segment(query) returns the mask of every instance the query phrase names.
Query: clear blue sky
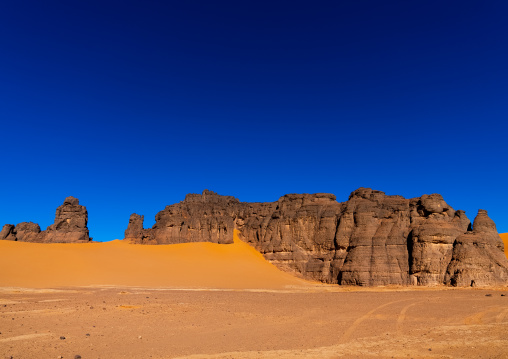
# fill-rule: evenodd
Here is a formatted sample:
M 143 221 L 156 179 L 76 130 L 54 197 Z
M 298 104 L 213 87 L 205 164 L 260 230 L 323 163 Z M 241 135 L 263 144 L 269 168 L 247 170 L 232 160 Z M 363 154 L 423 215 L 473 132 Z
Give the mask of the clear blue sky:
M 274 201 L 286 193 L 331 192 L 342 202 L 358 187 L 369 187 L 408 198 L 440 192 L 452 207 L 465 210 L 471 221 L 479 208 L 487 209 L 501 232 L 508 232 L 507 140 L 508 132 L 508 1 L 106 1 L 4 1 L 0 6 L 0 88 L 1 149 L 0 224 L 36 221 L 44 229 L 53 222 L 55 209 L 71 194 L 88 208 L 90 235 L 100 241 L 122 238 L 131 213 L 145 214 L 145 227 L 153 226 L 155 214 L 167 205 L 183 200 L 187 192 L 199 193 L 205 188 L 246 201 Z

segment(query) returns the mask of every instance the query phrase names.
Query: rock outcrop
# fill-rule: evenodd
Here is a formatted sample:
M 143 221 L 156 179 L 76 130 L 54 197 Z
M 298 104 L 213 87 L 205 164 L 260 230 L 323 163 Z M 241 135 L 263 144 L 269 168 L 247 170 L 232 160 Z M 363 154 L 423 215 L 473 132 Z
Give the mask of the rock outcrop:
M 55 218 L 54 224 L 50 225 L 45 231 L 42 232 L 38 224 L 31 222 L 23 222 L 16 225 L 6 224 L 0 233 L 0 240 L 9 240 L 29 242 L 52 243 L 72 243 L 87 242 L 91 240 L 87 226 L 88 217 L 87 208 L 79 204 L 79 200 L 71 196 L 66 198 L 63 204 L 57 208 Z
M 79 204 L 79 200 L 71 196 L 65 199 L 63 204 L 57 208 L 55 218 L 54 224 L 50 225 L 43 234 L 43 242 L 60 243 L 67 243 L 86 242 L 90 240 L 89 235 L 89 231 L 87 227 L 88 217 L 88 213 L 86 207 Z
M 333 272 L 334 264 L 344 259 L 340 257 L 342 249 L 335 240 L 339 215 L 343 209 L 343 204 L 338 203 L 334 195 L 328 194 L 290 194 L 282 197 L 276 202 L 267 204 L 261 203 L 248 204 L 238 215 L 237 221 L 237 227 L 245 241 L 249 242 L 269 260 L 280 268 L 302 274 L 303 277 L 324 282 L 333 282 L 332 277 L 337 275 Z
M 333 194 L 288 194 L 271 203 L 244 203 L 231 196 L 222 196 L 206 190 L 201 194 L 188 194 L 183 202 L 168 206 L 156 215 L 156 224 L 150 229 L 143 229 L 143 217 L 136 214 L 131 216 L 124 238 L 134 243 L 159 244 L 194 242 L 232 243 L 234 229 L 238 230 L 243 240 L 249 243 L 279 268 L 299 274 L 305 278 L 328 283 L 369 286 L 378 285 L 488 285 L 508 282 L 508 263 L 494 225 L 485 212 L 480 212 L 471 231 L 470 222 L 463 211 L 455 211 L 437 194 L 408 199 L 398 196 L 388 196 L 381 192 L 363 187 L 351 193 L 348 201 L 339 204 Z
M 410 207 L 410 217 L 411 223 L 408 241 L 408 250 L 410 261 L 411 282 L 422 285 L 436 285 L 444 282 L 444 277 L 448 266 L 451 260 L 453 246 L 456 238 L 467 231 L 470 223 L 463 210 L 455 211 L 449 206 L 446 203 L 441 196 L 437 194 L 425 195 L 417 199 L 411 200 Z
M 11 240 L 15 241 L 16 239 L 15 230 L 15 226 L 11 224 L 5 224 L 0 232 L 0 240 Z
M 31 222 L 21 222 L 15 226 L 14 232 L 16 236 L 16 241 L 31 242 L 41 242 L 41 230 L 39 225 L 35 223 Z
M 124 240 L 131 242 L 137 243 L 141 242 L 146 244 L 151 241 L 150 234 L 150 230 L 143 228 L 144 216 L 136 214 L 131 214 L 129 221 L 128 227 L 124 233 Z
M 240 203 L 236 198 L 229 196 L 220 196 L 213 192 L 205 190 L 202 195 L 188 194 L 183 202 L 167 207 L 156 215 L 156 224 L 149 230 L 143 230 L 143 217 L 136 214 L 131 215 L 128 228 L 125 232 L 125 239 L 135 243 L 169 244 L 193 242 L 209 242 L 223 244 L 233 243 L 233 236 L 235 208 Z
M 506 258 L 504 254 L 504 244 L 499 236 L 495 224 L 488 216 L 486 210 L 479 210 L 478 214 L 473 223 L 473 231 L 460 235 L 454 243 L 451 261 L 447 269 L 445 279 L 445 283 L 455 286 L 482 286 L 503 285 L 507 283 L 508 279 L 508 266 Z

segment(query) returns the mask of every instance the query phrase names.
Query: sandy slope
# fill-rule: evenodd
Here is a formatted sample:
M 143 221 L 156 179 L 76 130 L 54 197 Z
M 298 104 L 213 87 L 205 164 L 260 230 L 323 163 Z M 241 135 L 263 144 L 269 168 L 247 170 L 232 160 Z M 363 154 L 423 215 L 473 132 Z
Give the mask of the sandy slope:
M 304 285 L 308 283 L 279 270 L 268 262 L 252 247 L 240 241 L 235 232 L 235 243 L 230 245 L 220 245 L 209 243 L 192 243 L 172 245 L 150 246 L 129 244 L 118 240 L 105 243 L 65 244 L 43 244 L 0 241 L 0 286 L 42 288 L 68 286 L 113 285 L 157 287 L 200 288 L 232 288 L 236 289 L 257 288 L 274 289 L 297 285 Z M 505 244 L 505 252 L 508 257 L 508 233 L 500 234 Z
M 282 288 L 286 286 L 302 284 L 306 282 L 281 271 L 265 260 L 255 249 L 239 240 L 235 232 L 235 243 L 230 245 L 221 245 L 209 243 L 193 243 L 169 245 L 151 246 L 129 244 L 118 240 L 105 243 L 59 244 L 44 244 L 0 241 L 0 286 L 42 288 L 67 286 L 110 285 L 142 286 L 146 287 L 213 288 Z
M 0 355 L 16 358 L 73 358 L 77 355 L 86 358 L 217 359 L 334 358 L 508 358 L 508 288 L 475 289 L 429 288 L 346 288 L 338 286 L 319 286 L 300 280 L 278 270 L 251 247 L 235 238 L 233 245 L 198 243 L 163 246 L 134 245 L 121 242 L 82 244 L 37 244 L 0 241 Z M 52 286 L 113 285 L 109 287 L 43 289 Z
M 507 257 L 508 257 L 508 233 L 502 233 L 504 234 L 500 234 L 500 238 L 501 237 L 503 241 L 505 246 L 504 250 Z

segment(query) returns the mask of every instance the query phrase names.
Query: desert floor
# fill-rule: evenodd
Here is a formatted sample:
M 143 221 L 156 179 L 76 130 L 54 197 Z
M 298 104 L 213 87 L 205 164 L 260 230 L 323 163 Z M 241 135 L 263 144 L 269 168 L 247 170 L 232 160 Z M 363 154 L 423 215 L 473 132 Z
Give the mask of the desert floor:
M 138 288 L 98 288 L 94 287 L 59 290 L 29 290 L 4 288 L 0 293 L 0 353 L 9 358 L 74 358 L 76 354 L 86 358 L 339 358 L 508 358 L 508 290 L 394 290 L 326 291 L 322 289 L 256 291 L 244 290 L 169 290 Z
M 508 358 L 508 288 L 475 289 L 423 288 L 354 288 L 320 285 L 298 279 L 277 270 L 244 243 L 237 241 L 233 245 L 193 244 L 152 247 L 120 243 L 63 245 L 18 243 L 0 243 L 0 358 L 74 358 L 78 355 L 84 358 L 400 358 Z

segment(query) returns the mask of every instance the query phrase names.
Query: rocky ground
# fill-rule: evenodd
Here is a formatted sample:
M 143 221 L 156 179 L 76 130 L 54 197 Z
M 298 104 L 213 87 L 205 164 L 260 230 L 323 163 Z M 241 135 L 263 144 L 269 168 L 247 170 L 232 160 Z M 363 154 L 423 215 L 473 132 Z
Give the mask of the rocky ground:
M 341 288 L 325 286 L 282 290 L 179 290 L 124 287 L 86 287 L 55 290 L 2 288 L 0 292 L 0 353 L 7 358 L 102 358 L 387 358 L 506 358 L 508 354 L 508 289 L 431 289 L 379 288 L 373 289 Z

